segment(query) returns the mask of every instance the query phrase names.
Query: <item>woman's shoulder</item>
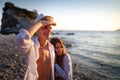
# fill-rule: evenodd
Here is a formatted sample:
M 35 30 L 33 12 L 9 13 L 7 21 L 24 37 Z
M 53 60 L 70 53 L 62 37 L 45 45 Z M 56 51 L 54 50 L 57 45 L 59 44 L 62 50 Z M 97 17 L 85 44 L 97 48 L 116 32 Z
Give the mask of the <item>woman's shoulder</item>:
M 70 59 L 71 57 L 69 53 L 66 53 L 64 57 L 66 60 L 66 58 Z

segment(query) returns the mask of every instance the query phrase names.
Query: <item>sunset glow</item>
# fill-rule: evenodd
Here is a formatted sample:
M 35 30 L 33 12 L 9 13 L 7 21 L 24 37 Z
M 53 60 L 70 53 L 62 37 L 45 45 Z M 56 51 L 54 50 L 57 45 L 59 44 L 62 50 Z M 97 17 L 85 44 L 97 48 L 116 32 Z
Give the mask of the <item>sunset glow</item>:
M 11 0 L 10 1 L 13 2 L 15 5 L 16 6 L 28 9 L 29 10 L 37 10 L 39 14 L 42 13 L 48 15 L 52 15 L 54 17 L 57 24 L 57 26 L 52 29 L 59 30 L 103 30 L 108 31 L 120 29 L 120 4 L 119 6 L 120 0 L 58 0 L 60 1 L 54 0 L 50 0 L 52 1 L 46 0 L 34 0 L 34 2 L 31 0 L 19 0 L 21 1 L 15 0 Z M 0 7 L 2 8 L 4 6 L 4 2 L 8 1 L 10 0 L 7 0 L 1 0 L 0 3 Z M 26 4 L 29 2 L 29 3 L 27 6 Z M 1 14 L 0 16 L 1 18 Z

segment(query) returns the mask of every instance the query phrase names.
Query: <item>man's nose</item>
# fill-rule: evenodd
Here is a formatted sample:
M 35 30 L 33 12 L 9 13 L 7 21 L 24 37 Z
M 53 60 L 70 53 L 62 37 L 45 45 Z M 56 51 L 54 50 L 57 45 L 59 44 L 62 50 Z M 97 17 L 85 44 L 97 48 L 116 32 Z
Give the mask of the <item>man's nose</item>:
M 47 27 L 47 30 L 51 31 L 52 29 L 52 27 Z
M 48 28 L 47 29 L 48 34 L 49 32 L 52 33 L 52 29 L 50 27 Z

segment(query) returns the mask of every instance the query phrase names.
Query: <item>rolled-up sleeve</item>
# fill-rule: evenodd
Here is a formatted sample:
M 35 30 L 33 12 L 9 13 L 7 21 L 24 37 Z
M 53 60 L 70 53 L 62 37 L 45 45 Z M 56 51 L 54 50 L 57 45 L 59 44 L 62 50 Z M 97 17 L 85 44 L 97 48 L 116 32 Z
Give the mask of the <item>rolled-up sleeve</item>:
M 32 41 L 30 36 L 27 30 L 23 29 L 21 29 L 19 33 L 20 34 L 17 34 L 16 38 L 16 42 L 20 50 L 25 52 L 26 53 L 27 53 L 31 46 L 34 44 L 33 41 Z

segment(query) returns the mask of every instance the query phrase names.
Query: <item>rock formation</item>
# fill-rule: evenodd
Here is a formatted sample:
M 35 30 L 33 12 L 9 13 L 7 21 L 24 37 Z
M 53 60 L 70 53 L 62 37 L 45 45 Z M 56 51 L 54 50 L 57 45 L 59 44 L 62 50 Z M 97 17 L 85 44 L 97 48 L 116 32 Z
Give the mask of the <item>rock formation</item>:
M 36 18 L 38 14 L 37 15 L 37 11 L 33 10 L 35 11 L 29 11 L 25 9 L 24 9 L 14 6 L 14 4 L 10 2 L 6 2 L 5 5 L 5 7 L 3 7 L 3 12 L 1 22 L 1 29 L 0 33 L 5 34 L 9 34 L 13 33 L 17 34 L 21 28 L 26 28 L 30 26 L 33 22 L 35 18 Z

